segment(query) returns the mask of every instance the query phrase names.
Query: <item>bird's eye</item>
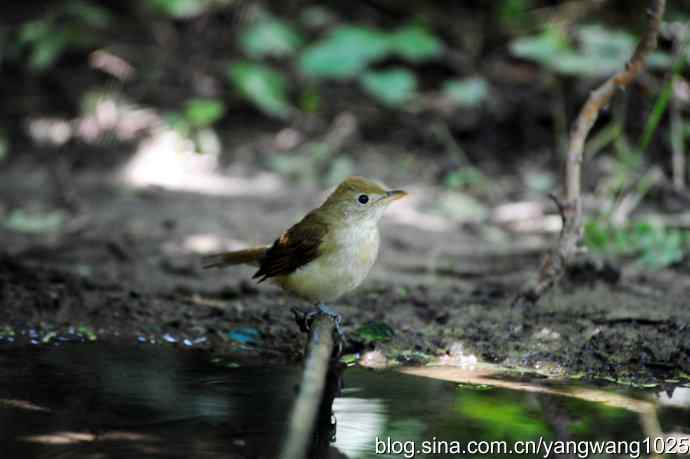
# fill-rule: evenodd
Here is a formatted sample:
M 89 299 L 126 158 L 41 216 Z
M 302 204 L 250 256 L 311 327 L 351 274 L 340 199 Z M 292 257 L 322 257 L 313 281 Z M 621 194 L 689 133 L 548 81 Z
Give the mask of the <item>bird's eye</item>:
M 368 203 L 369 201 L 369 197 L 365 194 L 360 194 L 358 198 L 358 202 L 363 205 Z

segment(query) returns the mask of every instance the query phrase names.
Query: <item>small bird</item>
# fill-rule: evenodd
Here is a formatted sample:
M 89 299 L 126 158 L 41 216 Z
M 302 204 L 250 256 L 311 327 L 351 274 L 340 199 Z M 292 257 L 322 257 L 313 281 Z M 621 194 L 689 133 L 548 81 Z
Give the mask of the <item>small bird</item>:
M 247 264 L 260 267 L 253 276 L 261 282 L 270 279 L 285 290 L 318 306 L 320 310 L 332 314 L 326 305 L 354 289 L 365 279 L 377 258 L 380 242 L 378 223 L 389 204 L 407 195 L 403 190 L 387 190 L 375 181 L 355 176 L 346 179 L 332 192 L 321 206 L 308 213 L 303 219 L 283 233 L 272 245 L 216 254 L 204 257 L 204 268 L 219 267 Z

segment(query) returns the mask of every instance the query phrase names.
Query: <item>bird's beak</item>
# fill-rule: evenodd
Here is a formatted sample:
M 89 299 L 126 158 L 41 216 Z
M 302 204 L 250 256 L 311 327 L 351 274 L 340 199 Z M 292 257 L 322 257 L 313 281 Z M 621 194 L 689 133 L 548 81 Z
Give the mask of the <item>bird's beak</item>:
M 387 191 L 385 196 L 386 200 L 391 201 L 391 202 L 402 198 L 408 195 L 408 193 L 404 191 L 400 190 L 390 190 L 392 191 Z

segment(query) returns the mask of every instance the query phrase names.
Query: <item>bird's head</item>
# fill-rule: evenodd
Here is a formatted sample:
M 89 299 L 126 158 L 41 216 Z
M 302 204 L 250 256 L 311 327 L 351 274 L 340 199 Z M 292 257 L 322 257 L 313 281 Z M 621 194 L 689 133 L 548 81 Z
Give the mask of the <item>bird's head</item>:
M 347 178 L 334 190 L 320 208 L 329 214 L 340 218 L 351 223 L 378 222 L 387 206 L 394 201 L 408 195 L 404 190 L 388 190 L 381 184 L 375 181 L 361 177 L 353 176 Z

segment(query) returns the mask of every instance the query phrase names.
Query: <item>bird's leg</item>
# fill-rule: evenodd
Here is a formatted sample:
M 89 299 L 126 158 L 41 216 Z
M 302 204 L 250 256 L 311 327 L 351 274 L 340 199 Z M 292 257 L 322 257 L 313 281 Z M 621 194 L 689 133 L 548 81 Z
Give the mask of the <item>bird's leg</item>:
M 321 302 L 319 305 L 306 311 L 299 310 L 297 307 L 291 309 L 299 326 L 301 331 L 308 332 L 315 317 L 321 314 L 331 317 L 334 321 L 337 334 L 341 341 L 345 341 L 344 333 L 341 327 L 342 317 L 334 310 L 325 304 Z
M 336 311 L 325 304 L 321 302 L 317 307 L 317 313 L 321 313 L 328 316 L 332 317 L 335 323 L 336 331 L 340 339 L 344 341 L 344 334 L 342 328 L 341 329 L 342 318 Z

